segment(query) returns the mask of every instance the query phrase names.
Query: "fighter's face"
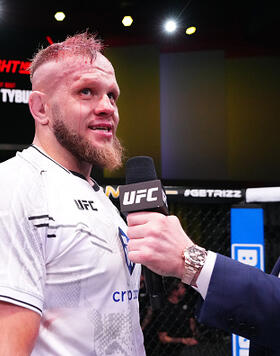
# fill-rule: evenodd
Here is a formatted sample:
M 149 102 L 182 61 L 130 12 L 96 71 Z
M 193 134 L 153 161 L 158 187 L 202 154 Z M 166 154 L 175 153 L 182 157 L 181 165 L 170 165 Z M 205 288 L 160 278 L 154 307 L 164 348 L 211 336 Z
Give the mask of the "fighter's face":
M 119 94 L 119 89 L 111 63 L 103 56 L 103 55 L 98 54 L 95 60 L 92 64 L 88 59 L 82 58 L 76 59 L 71 63 L 69 59 L 64 63 L 63 69 L 65 72 L 63 76 L 53 84 L 50 97 L 51 120 L 50 121 L 53 132 L 58 142 L 78 159 L 93 164 L 112 169 L 118 167 L 121 163 L 122 149 L 116 135 L 116 131 L 119 120 L 118 109 L 116 104 Z

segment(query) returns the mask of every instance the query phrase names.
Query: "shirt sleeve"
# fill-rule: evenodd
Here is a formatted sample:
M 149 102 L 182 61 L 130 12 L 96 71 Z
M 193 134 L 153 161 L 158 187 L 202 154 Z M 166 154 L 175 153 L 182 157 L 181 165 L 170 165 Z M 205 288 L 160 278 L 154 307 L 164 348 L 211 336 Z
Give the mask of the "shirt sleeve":
M 204 265 L 197 279 L 197 288 L 193 288 L 198 291 L 201 295 L 204 300 L 206 297 L 210 281 L 214 267 L 216 260 L 217 254 L 211 251 L 208 251 L 208 254 Z
M 39 228 L 34 223 L 34 217 L 46 214 L 46 209 L 42 207 L 44 200 L 39 182 L 38 181 L 34 180 L 24 188 L 21 184 L 13 187 L 6 187 L 1 191 L 0 208 L 0 300 L 21 306 L 42 314 L 45 279 L 46 274 L 45 261 L 45 237 L 46 228 Z

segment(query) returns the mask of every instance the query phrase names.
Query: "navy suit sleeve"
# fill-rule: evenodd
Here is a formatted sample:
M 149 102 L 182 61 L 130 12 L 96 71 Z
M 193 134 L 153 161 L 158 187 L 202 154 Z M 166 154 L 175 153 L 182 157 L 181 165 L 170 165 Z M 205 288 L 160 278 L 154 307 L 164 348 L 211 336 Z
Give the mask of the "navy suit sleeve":
M 197 315 L 199 322 L 237 334 L 253 341 L 260 345 L 279 350 L 280 344 L 280 279 L 275 276 L 264 273 L 258 269 L 238 262 L 230 258 L 218 254 L 205 300 L 202 302 Z

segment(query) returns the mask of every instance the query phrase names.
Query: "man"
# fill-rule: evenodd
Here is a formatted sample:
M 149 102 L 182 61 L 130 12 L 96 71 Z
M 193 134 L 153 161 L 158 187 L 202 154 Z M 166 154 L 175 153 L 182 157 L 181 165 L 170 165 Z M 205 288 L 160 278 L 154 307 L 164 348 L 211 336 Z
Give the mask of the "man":
M 178 219 L 174 216 L 165 216 L 159 213 L 145 212 L 129 214 L 127 219 L 129 227 L 127 233 L 130 240 L 128 246 L 130 260 L 145 265 L 158 274 L 174 276 L 197 289 L 203 299 L 202 303 L 198 312 L 198 320 L 205 324 L 226 330 L 251 340 L 250 356 L 272 356 L 280 355 L 280 324 L 279 320 L 280 304 L 280 282 L 278 276 L 280 269 L 280 258 L 273 270 L 273 275 L 269 275 L 253 267 L 240 263 L 229 258 L 212 252 L 195 245 L 182 229 Z
M 39 51 L 34 58 L 30 69 L 32 89 L 29 102 L 30 110 L 35 121 L 35 134 L 33 145 L 0 165 L 1 200 L 0 207 L 0 356 L 21 355 L 73 355 L 77 356 L 96 355 L 144 355 L 143 338 L 139 322 L 138 297 L 140 267 L 127 259 L 127 247 L 126 226 L 115 208 L 90 175 L 93 165 L 113 169 L 121 165 L 122 149 L 116 135 L 119 118 L 117 104 L 119 89 L 111 63 L 101 53 L 102 45 L 92 36 L 84 32 Z
M 160 343 L 159 346 L 158 354 L 171 356 L 181 354 L 181 351 L 186 347 L 191 347 L 198 344 L 198 342 L 194 336 L 197 333 L 195 320 L 184 300 L 186 289 L 185 285 L 176 279 L 170 282 L 167 292 L 167 301 L 154 322 L 158 325 L 158 335 Z

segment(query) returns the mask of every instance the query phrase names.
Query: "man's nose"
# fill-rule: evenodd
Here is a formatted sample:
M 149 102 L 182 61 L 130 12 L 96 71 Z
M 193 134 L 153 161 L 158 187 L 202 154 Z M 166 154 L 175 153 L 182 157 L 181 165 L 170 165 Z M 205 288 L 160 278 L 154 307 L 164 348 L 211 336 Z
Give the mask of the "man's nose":
M 95 109 L 96 115 L 106 116 L 104 117 L 109 116 L 113 114 L 115 110 L 115 106 L 112 103 L 110 99 L 107 94 L 105 94 L 101 97 L 100 97 L 96 104 Z

